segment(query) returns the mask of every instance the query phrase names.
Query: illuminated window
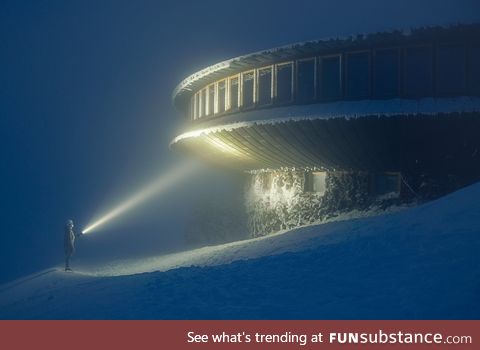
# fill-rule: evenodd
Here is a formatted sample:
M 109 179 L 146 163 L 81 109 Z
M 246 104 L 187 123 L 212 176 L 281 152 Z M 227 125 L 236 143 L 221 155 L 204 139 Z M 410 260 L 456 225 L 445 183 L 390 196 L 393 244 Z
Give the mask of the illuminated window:
M 386 172 L 388 173 L 384 173 L 376 174 L 375 177 L 374 186 L 374 190 L 376 195 L 397 194 L 397 196 L 400 192 L 401 178 L 400 173 L 396 173 L 392 172 L 392 173 Z
M 218 93 L 217 101 L 218 99 L 217 105 L 217 109 L 216 113 L 222 113 L 225 111 L 225 107 L 226 87 L 226 82 L 224 81 L 219 81 L 217 85 Z
M 332 56 L 330 57 L 322 57 L 321 62 L 320 85 L 320 95 L 323 100 L 335 100 L 341 98 L 342 94 L 341 87 L 341 56 Z
M 366 98 L 370 96 L 370 52 L 360 52 L 358 53 L 350 53 L 346 55 L 346 98 Z
M 207 111 L 207 115 L 212 115 L 214 112 L 215 91 L 215 86 L 213 84 L 208 87 L 208 96 Z
M 469 66 L 470 92 L 474 95 L 480 96 L 480 46 L 471 46 L 469 54 Z
M 310 192 L 314 192 L 318 193 L 322 195 L 325 193 L 326 189 L 326 172 L 320 172 L 314 171 L 316 172 L 310 172 L 306 174 L 305 183 L 305 191 Z
M 271 90 L 272 82 L 272 66 L 267 68 L 263 68 L 258 70 L 258 105 L 267 105 L 271 103 L 271 96 L 272 88 Z
M 297 97 L 298 101 L 302 103 L 309 102 L 313 101 L 315 97 L 315 59 L 309 59 L 307 60 L 302 60 L 298 61 L 297 66 Z
M 293 67 L 292 63 L 281 64 L 277 65 L 276 86 L 276 101 L 279 103 L 291 102 L 292 98 L 292 77 Z
M 266 172 L 261 175 L 262 183 L 262 187 L 264 191 L 267 191 L 272 189 L 273 181 L 273 176 L 274 174 L 270 172 Z
M 374 93 L 376 97 L 397 97 L 399 94 L 399 49 L 383 49 L 375 51 L 374 62 Z
M 194 111 L 194 119 L 198 119 L 199 118 L 200 110 L 200 105 L 199 100 L 200 102 L 200 96 L 199 92 L 197 92 L 194 97 L 195 106 Z
M 192 96 L 190 100 L 189 109 L 189 115 L 192 121 L 193 120 L 195 119 L 195 96 Z
M 238 108 L 239 88 L 239 81 L 238 77 L 233 77 L 229 79 L 229 107 L 230 109 L 234 109 Z
M 202 89 L 200 95 L 200 112 L 199 117 L 202 117 L 206 115 L 206 97 L 207 93 L 206 89 Z
M 249 71 L 251 72 L 246 72 L 242 74 L 242 97 L 243 95 L 242 103 L 242 107 L 247 108 L 252 107 L 254 104 L 254 71 Z
M 433 83 L 432 74 L 432 59 L 431 48 L 426 46 L 421 47 L 413 47 L 405 49 L 404 60 L 404 82 L 403 86 L 405 95 L 409 97 L 416 97 L 431 96 Z
M 465 91 L 466 83 L 466 55 L 464 46 L 455 46 L 442 46 L 437 48 L 436 63 L 436 91 L 440 94 L 458 94 Z

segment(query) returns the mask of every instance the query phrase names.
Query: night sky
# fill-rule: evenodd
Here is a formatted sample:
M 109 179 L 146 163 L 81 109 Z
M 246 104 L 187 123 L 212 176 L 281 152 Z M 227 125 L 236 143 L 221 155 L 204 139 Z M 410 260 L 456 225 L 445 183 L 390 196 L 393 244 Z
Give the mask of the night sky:
M 181 161 L 179 156 L 169 151 L 168 144 L 181 128 L 182 120 L 171 104 L 171 92 L 182 79 L 199 69 L 225 59 L 251 52 L 295 42 L 325 37 L 430 25 L 480 21 L 480 2 L 476 0 L 354 1 L 176 1 L 2 1 L 0 8 L 0 89 L 1 173 L 0 283 L 63 262 L 63 223 L 72 217 L 80 230 L 96 215 L 107 209 L 148 181 Z M 220 186 L 206 168 L 193 175 L 190 182 L 148 203 L 109 229 L 99 241 L 95 254 L 106 254 L 114 250 L 120 256 L 131 249 L 140 251 L 143 243 L 160 252 L 181 241 L 182 225 L 189 203 L 199 187 L 206 189 Z

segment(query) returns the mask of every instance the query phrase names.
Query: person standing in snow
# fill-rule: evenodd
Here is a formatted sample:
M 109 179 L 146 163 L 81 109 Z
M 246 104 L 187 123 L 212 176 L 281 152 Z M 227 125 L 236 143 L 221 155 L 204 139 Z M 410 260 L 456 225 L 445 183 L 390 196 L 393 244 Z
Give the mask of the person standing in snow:
M 68 220 L 66 223 L 64 230 L 64 247 L 66 260 L 65 261 L 65 271 L 72 271 L 70 267 L 70 259 L 73 254 L 74 254 L 75 250 L 75 239 L 81 236 L 83 234 L 81 233 L 76 234 L 73 230 L 74 225 L 72 220 Z

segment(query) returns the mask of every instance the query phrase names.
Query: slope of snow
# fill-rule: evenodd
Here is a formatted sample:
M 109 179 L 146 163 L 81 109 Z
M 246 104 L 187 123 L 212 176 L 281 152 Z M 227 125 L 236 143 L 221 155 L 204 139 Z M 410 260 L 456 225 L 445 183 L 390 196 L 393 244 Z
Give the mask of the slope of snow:
M 126 261 L 95 268 L 80 265 L 79 272 L 65 273 L 58 269 L 47 270 L 0 287 L 0 318 L 5 319 L 228 319 L 384 319 L 410 318 L 417 319 L 478 319 L 480 315 L 480 256 L 480 184 L 476 184 L 428 204 L 381 216 L 341 221 L 306 227 L 273 236 L 136 261 Z M 141 271 L 151 271 L 156 269 L 161 271 L 127 275 Z

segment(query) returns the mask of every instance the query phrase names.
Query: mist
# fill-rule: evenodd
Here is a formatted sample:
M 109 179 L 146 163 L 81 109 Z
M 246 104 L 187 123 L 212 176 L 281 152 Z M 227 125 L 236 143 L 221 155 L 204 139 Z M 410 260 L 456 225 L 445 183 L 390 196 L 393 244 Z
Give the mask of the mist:
M 2 226 L 0 242 L 0 283 L 55 265 L 63 264 L 63 225 L 67 219 L 73 219 L 77 230 L 84 228 L 95 218 L 113 208 L 155 178 L 184 161 L 181 156 L 170 151 L 168 144 L 181 130 L 186 120 L 171 106 L 171 92 L 182 79 L 195 71 L 222 60 L 259 50 L 311 39 L 404 28 L 480 21 L 480 3 L 475 0 L 428 1 L 424 0 L 388 2 L 377 0 L 361 1 L 246 1 L 228 4 L 223 1 L 142 1 L 62 2 L 4 1 L 0 15 L 1 69 L 0 90 L 0 119 L 2 163 Z M 187 227 L 194 211 L 203 204 L 203 198 L 223 198 L 225 203 L 237 201 L 242 181 L 230 172 L 200 164 L 196 170 L 158 196 L 154 196 L 97 231 L 80 239 L 71 266 L 83 261 L 94 262 L 187 249 L 198 242 L 188 242 Z

